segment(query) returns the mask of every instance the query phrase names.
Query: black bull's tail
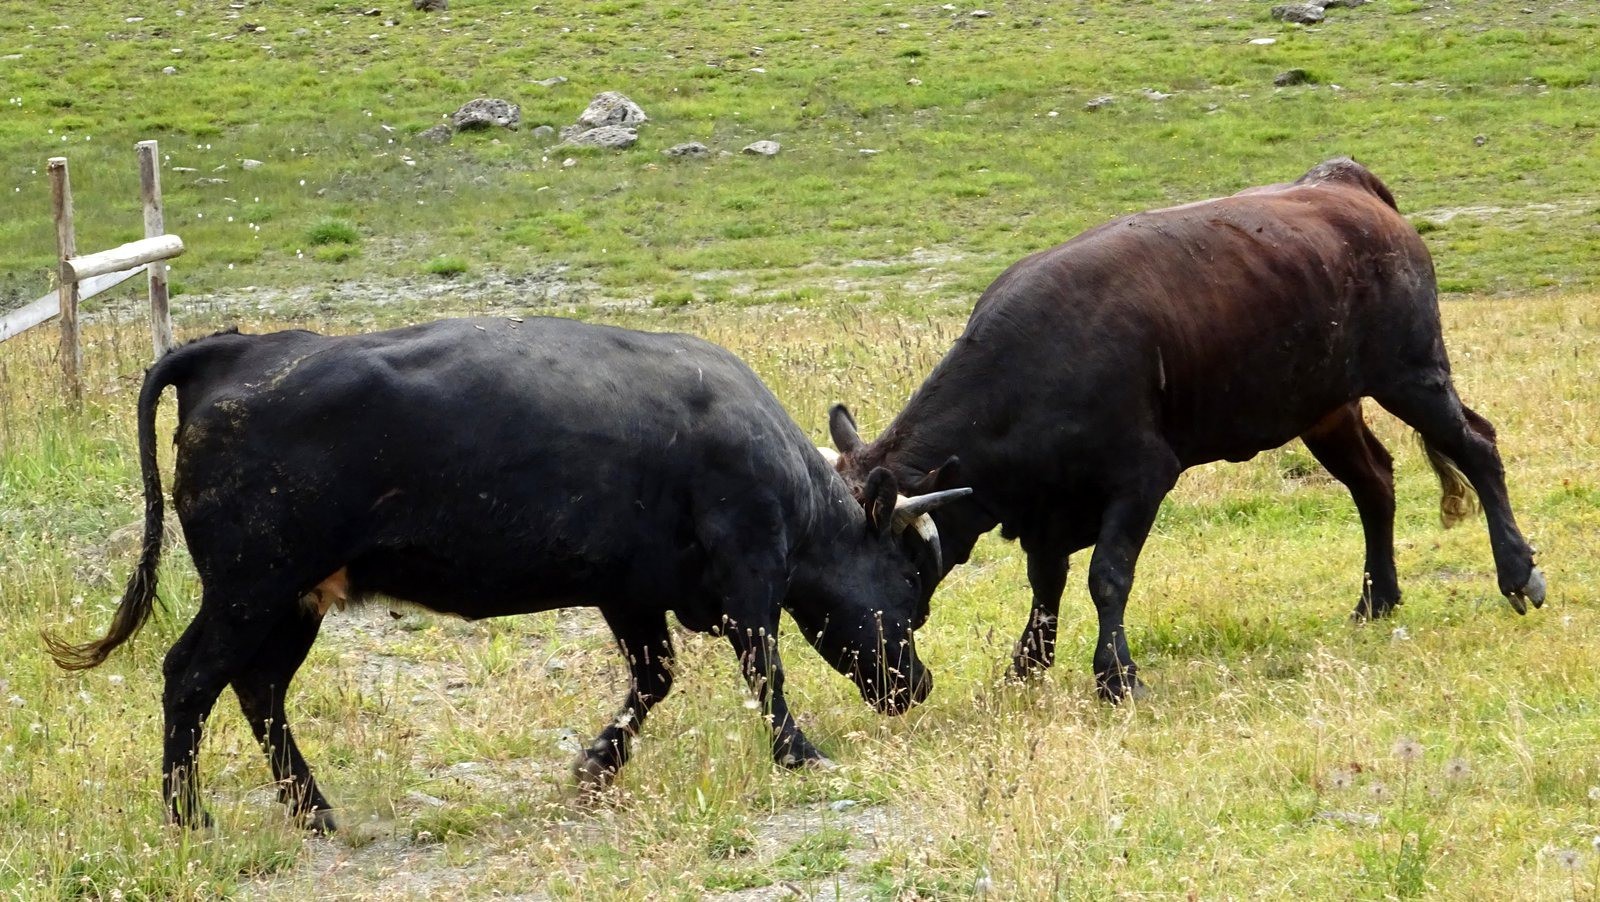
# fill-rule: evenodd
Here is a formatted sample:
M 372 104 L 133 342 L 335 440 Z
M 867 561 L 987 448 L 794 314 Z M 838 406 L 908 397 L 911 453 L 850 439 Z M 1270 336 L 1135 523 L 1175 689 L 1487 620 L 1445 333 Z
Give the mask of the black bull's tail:
M 156 450 L 156 412 L 162 390 L 179 378 L 183 360 L 187 357 L 182 348 L 165 355 L 147 371 L 138 402 L 137 430 L 145 507 L 145 523 L 141 553 L 136 569 L 130 577 L 110 627 L 103 638 L 82 644 L 71 644 L 47 632 L 43 638 L 49 653 L 60 667 L 69 670 L 85 670 L 99 665 L 117 648 L 134 635 L 150 617 L 156 597 L 157 570 L 162 549 L 164 511 L 161 482 Z
M 1439 479 L 1441 487 L 1440 512 L 1441 525 L 1447 529 L 1473 514 L 1478 507 L 1476 494 L 1461 470 L 1453 460 L 1427 442 L 1419 433 L 1417 439 Z

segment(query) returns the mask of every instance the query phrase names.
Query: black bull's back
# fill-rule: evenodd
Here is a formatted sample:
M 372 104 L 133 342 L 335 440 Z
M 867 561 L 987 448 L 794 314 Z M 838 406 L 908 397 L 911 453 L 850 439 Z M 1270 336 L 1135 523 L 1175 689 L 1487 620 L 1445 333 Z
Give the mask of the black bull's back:
M 198 562 L 230 561 L 228 542 L 273 543 L 305 573 L 301 593 L 347 565 L 352 596 L 375 590 L 470 618 L 583 602 L 594 605 L 646 597 L 670 605 L 695 602 L 704 561 L 692 524 L 735 487 L 761 483 L 800 521 L 814 502 L 809 473 L 791 456 L 809 451 L 803 436 L 744 366 L 728 354 L 689 337 L 600 330 L 556 320 L 443 322 L 379 335 L 328 337 L 303 333 L 237 337 L 248 345 L 234 366 L 207 368 L 177 386 L 182 407 L 174 500 Z M 232 523 L 240 510 L 255 522 Z M 610 359 L 626 353 L 626 368 Z
M 1446 491 L 1441 505 L 1447 524 L 1467 510 L 1468 482 L 1483 500 L 1501 590 L 1519 611 L 1543 602 L 1545 586 L 1512 516 L 1491 424 L 1460 403 L 1442 339 L 1431 257 L 1378 178 L 1350 159 L 1320 164 L 1296 182 L 1118 219 L 1014 264 L 986 290 L 954 346 L 877 441 L 863 443 L 842 407 L 832 417 L 842 473 L 856 483 L 873 467 L 886 466 L 921 492 L 961 484 L 975 488 L 972 498 L 935 515 L 950 563 L 964 561 L 978 535 L 998 525 L 1026 551 L 1034 609 L 1016 649 L 1014 669 L 1026 675 L 1053 663 L 1057 612 L 1071 553 L 1094 545 L 1087 583 L 1100 619 L 1094 665 L 1101 693 L 1116 699 L 1139 688 L 1121 623 L 1135 563 L 1162 500 L 1185 468 L 1216 460 L 1242 460 L 1301 436 L 1317 460 L 1349 488 L 1362 517 L 1367 556 L 1358 616 L 1384 616 L 1401 600 L 1393 559 L 1394 496 L 1390 455 L 1362 421 L 1361 398 L 1371 397 L 1418 431 Z

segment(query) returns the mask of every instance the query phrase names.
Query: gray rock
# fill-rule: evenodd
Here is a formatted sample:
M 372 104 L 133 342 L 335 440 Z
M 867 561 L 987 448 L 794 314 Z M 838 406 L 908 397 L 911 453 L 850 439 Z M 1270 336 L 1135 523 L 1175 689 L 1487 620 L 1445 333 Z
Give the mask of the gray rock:
M 247 158 L 241 161 L 242 168 L 246 170 L 253 170 L 258 169 L 265 165 L 263 161 Z
M 1323 21 L 1325 15 L 1321 6 L 1308 3 L 1277 5 L 1270 10 L 1273 18 L 1288 22 L 1302 24 L 1315 24 Z
M 1367 0 L 1323 0 L 1320 5 L 1325 9 L 1340 8 L 1355 8 L 1365 4 L 1369 1 Z
M 1109 106 L 1115 102 L 1115 98 L 1109 94 L 1092 99 L 1085 104 L 1085 109 L 1089 111 L 1094 111 Z
M 609 91 L 598 94 L 579 117 L 576 124 L 589 128 L 598 128 L 606 126 L 617 126 L 634 127 L 650 120 L 642 109 L 622 93 Z
M 437 11 L 446 11 L 448 8 L 448 0 L 412 0 L 413 9 L 430 12 Z
M 484 129 L 493 126 L 498 126 L 515 129 L 520 125 L 520 106 L 498 98 L 477 98 L 460 107 L 451 117 L 451 123 L 458 130 Z
M 569 125 L 561 128 L 559 132 L 559 137 L 564 141 L 591 129 L 581 125 Z
M 1484 146 L 1488 140 L 1487 136 L 1483 134 L 1477 134 L 1473 139 L 1474 145 L 1480 147 Z
M 634 145 L 638 139 L 637 130 L 620 126 L 603 126 L 598 128 L 587 129 L 566 139 L 566 146 L 593 147 L 607 149 L 625 149 Z
M 1331 810 L 1317 812 L 1312 817 L 1317 820 L 1359 827 L 1373 828 L 1378 826 L 1380 818 L 1375 813 L 1336 811 Z
M 974 18 L 987 18 L 993 16 L 990 11 L 983 9 L 977 9 L 972 11 L 969 15 Z
M 665 156 L 676 157 L 702 158 L 709 155 L 710 151 L 708 147 L 702 143 L 696 141 L 675 145 L 662 151 Z
M 531 134 L 535 140 L 544 141 L 551 141 L 555 139 L 557 134 L 555 129 L 551 126 L 547 125 L 540 125 L 532 130 Z
M 166 75 L 176 75 L 178 70 L 172 66 L 167 66 L 162 69 L 162 73 Z
M 563 76 L 554 76 L 548 78 L 542 79 L 535 82 L 535 84 L 544 87 L 553 87 L 565 83 L 569 80 Z
M 781 145 L 777 142 L 769 140 L 760 140 L 752 143 L 742 149 L 742 153 L 770 157 L 777 155 L 781 149 Z
M 417 134 L 418 139 L 439 143 L 445 143 L 450 141 L 453 136 L 455 130 L 452 125 L 445 123 L 440 123 Z
M 1274 77 L 1273 82 L 1276 86 L 1283 87 L 1306 84 L 1313 81 L 1312 76 L 1303 68 L 1291 68 L 1280 73 Z

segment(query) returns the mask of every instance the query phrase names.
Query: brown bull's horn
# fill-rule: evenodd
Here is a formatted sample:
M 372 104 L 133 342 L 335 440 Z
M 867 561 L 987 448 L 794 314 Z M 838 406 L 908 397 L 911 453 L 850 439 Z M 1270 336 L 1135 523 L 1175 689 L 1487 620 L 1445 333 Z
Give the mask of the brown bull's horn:
M 910 525 L 921 516 L 960 498 L 970 495 L 973 490 L 969 487 L 961 487 L 908 498 L 902 496 L 897 499 L 893 519 L 894 531 L 900 531 Z

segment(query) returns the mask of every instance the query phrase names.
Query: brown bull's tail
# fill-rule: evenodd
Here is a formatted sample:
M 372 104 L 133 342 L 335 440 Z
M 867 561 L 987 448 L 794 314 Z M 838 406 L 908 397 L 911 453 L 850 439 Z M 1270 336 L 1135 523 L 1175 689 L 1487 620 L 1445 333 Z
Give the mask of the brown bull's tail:
M 1467 479 L 1453 460 L 1427 442 L 1419 433 L 1417 438 L 1441 484 L 1440 517 L 1442 526 L 1447 529 L 1474 514 L 1478 508 L 1477 496 Z
M 156 412 L 162 390 L 177 380 L 185 354 L 179 349 L 164 356 L 147 371 L 138 401 L 137 429 L 145 508 L 145 525 L 141 555 L 108 630 L 103 638 L 82 644 L 71 644 L 48 632 L 43 637 L 47 650 L 59 666 L 68 670 L 85 670 L 99 665 L 117 648 L 134 635 L 150 617 L 156 597 L 157 569 L 160 560 L 163 535 L 163 498 L 156 451 Z

